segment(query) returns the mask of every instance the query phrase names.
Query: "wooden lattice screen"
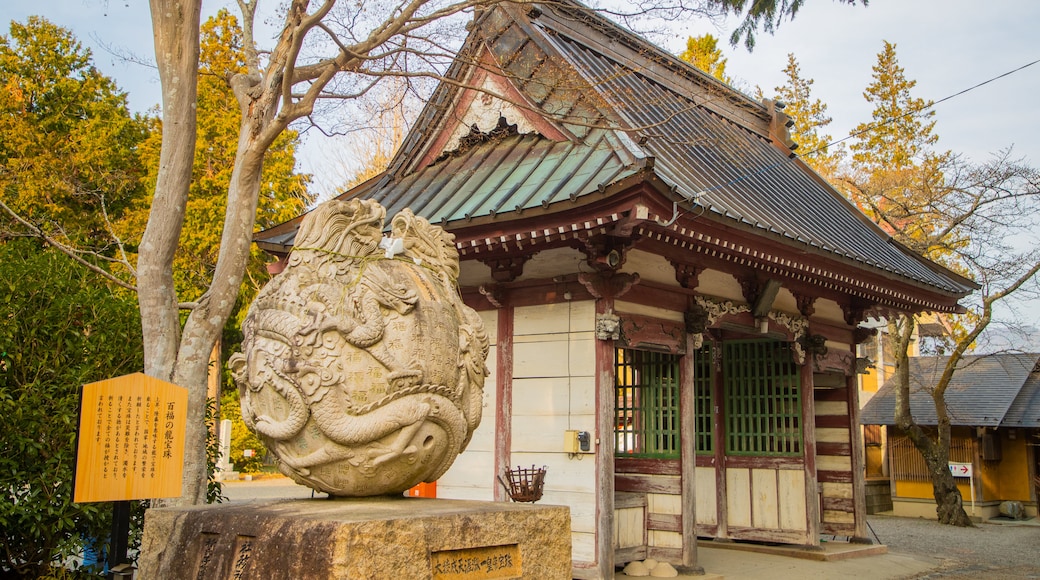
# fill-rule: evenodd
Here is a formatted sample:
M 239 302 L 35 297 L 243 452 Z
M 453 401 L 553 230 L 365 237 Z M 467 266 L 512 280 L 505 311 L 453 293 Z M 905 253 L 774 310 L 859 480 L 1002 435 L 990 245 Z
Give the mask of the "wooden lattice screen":
M 680 454 L 679 363 L 679 356 L 663 353 L 625 349 L 617 349 L 615 366 L 616 420 L 616 455 L 627 457 L 678 458 Z
M 771 340 L 727 341 L 723 346 L 723 368 L 725 385 L 726 433 L 726 453 L 730 455 L 761 456 L 797 456 L 802 454 L 801 409 L 799 367 L 794 363 L 788 343 Z
M 891 476 L 896 480 L 907 481 L 930 482 L 931 478 L 925 460 L 907 436 L 900 435 L 888 437 Z M 958 437 L 951 441 L 949 462 L 973 463 L 977 452 L 975 439 Z
M 714 430 L 713 426 L 714 410 L 714 375 L 713 352 L 710 342 L 694 353 L 694 372 L 696 419 L 696 452 L 700 454 L 709 455 L 714 452 Z

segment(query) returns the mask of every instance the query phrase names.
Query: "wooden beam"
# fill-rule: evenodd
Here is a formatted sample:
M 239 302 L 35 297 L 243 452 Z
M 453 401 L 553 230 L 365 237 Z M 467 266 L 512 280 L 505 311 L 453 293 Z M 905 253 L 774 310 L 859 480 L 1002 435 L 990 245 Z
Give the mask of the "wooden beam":
M 815 401 L 813 383 L 813 376 L 811 368 L 807 365 L 800 367 L 801 387 L 803 445 L 806 505 L 807 537 L 809 545 L 818 546 L 820 542 L 819 533 L 821 519 L 818 482 L 816 468 Z
M 848 413 L 850 420 L 851 461 L 853 466 L 865 466 L 865 455 L 862 430 L 859 425 L 860 410 L 859 399 L 859 394 L 856 377 L 847 377 L 848 391 Z M 853 491 L 854 537 L 859 538 L 869 538 L 867 531 L 866 487 L 865 482 L 865 470 L 857 468 L 853 470 Z
M 698 563 L 696 528 L 696 440 L 696 409 L 695 352 L 691 338 L 687 336 L 685 342 L 685 355 L 681 360 L 680 411 L 681 473 L 682 512 L 680 517 L 680 529 L 676 530 L 682 533 L 682 553 L 681 566 L 684 572 L 693 572 L 699 569 Z
M 615 458 L 614 473 L 627 473 L 661 475 L 682 475 L 682 467 L 679 460 L 636 458 L 620 458 Z
M 766 317 L 772 308 L 776 298 L 782 285 L 780 281 L 776 279 L 769 279 L 760 285 L 758 294 L 752 308 L 752 314 L 757 318 Z
M 639 493 L 659 493 L 664 494 L 679 495 L 682 491 L 680 478 L 656 476 L 640 474 L 616 474 L 613 479 L 615 490 L 620 491 Z

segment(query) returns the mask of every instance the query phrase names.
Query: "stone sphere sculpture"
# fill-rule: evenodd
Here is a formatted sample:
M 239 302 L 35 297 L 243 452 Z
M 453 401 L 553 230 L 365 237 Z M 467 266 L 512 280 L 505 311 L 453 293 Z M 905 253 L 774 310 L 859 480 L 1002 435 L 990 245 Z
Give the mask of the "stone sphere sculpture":
M 332 495 L 352 497 L 397 494 L 421 482 L 433 482 L 442 475 L 465 448 L 481 419 L 488 339 L 478 314 L 462 302 L 457 285 L 459 262 L 452 235 L 405 210 L 392 219 L 390 236 L 383 237 L 385 209 L 371 200 L 325 202 L 303 219 L 285 269 L 261 290 L 244 321 L 242 351 L 231 356 L 229 365 L 240 392 L 242 417 L 277 458 L 280 470 L 297 482 Z

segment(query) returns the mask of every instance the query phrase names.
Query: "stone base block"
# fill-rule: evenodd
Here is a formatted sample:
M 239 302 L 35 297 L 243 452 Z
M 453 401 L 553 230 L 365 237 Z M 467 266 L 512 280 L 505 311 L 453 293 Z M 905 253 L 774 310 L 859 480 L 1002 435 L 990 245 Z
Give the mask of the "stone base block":
M 268 579 L 461 580 L 493 578 L 569 579 L 572 565 L 569 509 L 565 507 L 401 497 L 385 498 L 284 500 L 149 510 L 146 515 L 138 579 L 237 578 Z

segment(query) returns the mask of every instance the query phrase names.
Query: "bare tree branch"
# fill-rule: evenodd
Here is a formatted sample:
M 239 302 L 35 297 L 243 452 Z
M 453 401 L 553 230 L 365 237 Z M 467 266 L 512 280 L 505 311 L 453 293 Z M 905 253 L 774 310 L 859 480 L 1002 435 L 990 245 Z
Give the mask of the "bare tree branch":
M 93 263 L 85 259 L 80 255 L 83 251 L 78 251 L 50 236 L 39 227 L 25 219 L 10 208 L 7 204 L 0 200 L 0 207 L 13 219 L 25 227 L 36 237 L 62 252 L 77 263 L 106 279 L 111 283 L 128 290 L 136 292 L 137 287 L 121 279 Z

